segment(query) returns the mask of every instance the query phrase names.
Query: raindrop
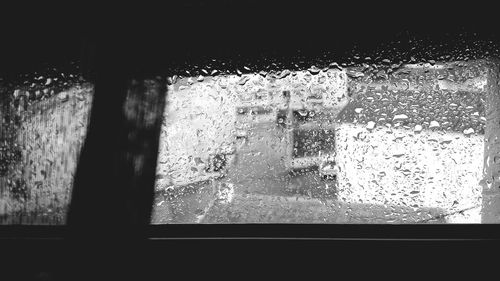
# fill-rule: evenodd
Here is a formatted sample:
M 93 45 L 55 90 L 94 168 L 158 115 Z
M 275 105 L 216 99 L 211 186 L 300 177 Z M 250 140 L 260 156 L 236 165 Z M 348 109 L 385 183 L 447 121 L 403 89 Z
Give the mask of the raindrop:
M 81 101 L 85 100 L 85 98 L 82 93 L 78 93 L 77 92 L 76 97 L 79 101 Z
M 475 112 L 470 115 L 476 118 L 479 117 L 479 112 Z
M 436 121 L 431 121 L 429 127 L 430 129 L 435 128 L 441 127 L 440 126 L 440 124 Z
M 280 79 L 287 77 L 291 72 L 287 69 L 285 70 L 283 70 L 278 77 Z
M 204 79 L 204 78 L 201 74 L 197 79 L 198 82 L 202 82 Z
M 240 85 L 244 85 L 249 79 L 249 77 L 247 76 L 243 77 L 238 81 L 239 86 Z
M 442 141 L 441 140 L 440 144 L 445 145 L 449 144 L 453 141 L 451 139 L 447 139 Z
M 227 84 L 225 80 L 226 79 L 221 79 L 219 82 L 219 86 L 224 89 L 227 88 Z
M 496 155 L 493 160 L 494 163 L 496 164 L 500 164 L 500 155 Z
M 467 128 L 469 129 L 466 129 L 462 132 L 466 135 L 470 135 L 474 133 L 474 129 L 472 128 Z
M 308 114 L 309 113 L 305 110 L 299 110 L 298 112 L 302 117 L 306 117 Z
M 63 102 L 67 101 L 69 98 L 68 93 L 64 92 L 62 93 L 60 93 L 58 98 Z
M 329 67 L 333 69 L 334 68 L 339 70 L 343 70 L 343 69 L 342 67 L 337 64 L 339 63 L 334 62 L 332 63 L 331 64 L 330 62 Z
M 417 125 L 414 127 L 414 131 L 417 132 L 417 133 L 422 131 L 423 127 L 421 125 Z
M 352 78 L 357 78 L 364 77 L 365 74 L 363 72 L 357 71 L 347 71 L 347 75 Z
M 373 121 L 369 121 L 367 124 L 366 128 L 369 130 L 373 130 L 375 127 L 376 123 Z
M 309 69 L 309 72 L 314 75 L 318 74 L 320 71 L 320 69 L 315 66 L 311 66 Z
M 394 157 L 398 158 L 404 155 L 406 153 L 403 151 L 398 151 L 394 153 L 393 156 Z
M 15 98 L 18 98 L 20 94 L 20 90 L 18 89 L 16 89 L 13 94 L 14 99 Z
M 393 121 L 399 121 L 408 119 L 408 116 L 404 114 L 397 114 L 399 115 L 395 115 L 393 118 Z
M 201 160 L 201 158 L 200 157 L 195 157 L 194 160 L 197 165 L 205 163 Z
M 360 114 L 363 110 L 363 108 L 356 108 L 355 111 L 356 113 Z

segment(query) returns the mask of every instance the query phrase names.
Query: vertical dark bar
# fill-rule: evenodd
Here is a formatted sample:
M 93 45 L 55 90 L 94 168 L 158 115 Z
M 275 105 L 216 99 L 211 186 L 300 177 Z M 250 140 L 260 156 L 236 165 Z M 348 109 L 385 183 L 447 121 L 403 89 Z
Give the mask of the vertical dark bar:
M 67 222 L 72 237 L 86 238 L 88 239 L 112 235 L 113 229 L 126 225 L 128 221 L 127 214 L 124 210 L 123 201 L 125 197 L 120 191 L 117 180 L 120 168 L 117 157 L 120 153 L 119 148 L 120 126 L 123 122 L 123 115 L 121 111 L 126 97 L 126 84 L 128 77 L 127 71 L 119 66 L 120 55 L 113 52 L 113 47 L 106 41 L 97 52 L 96 77 L 93 101 L 88 129 L 75 176 L 71 202 Z M 119 216 L 115 216 L 119 213 L 123 214 Z
M 136 54 L 126 52 L 128 46 L 113 40 L 105 40 L 98 45 L 96 51 L 96 72 L 95 89 L 89 124 L 74 180 L 72 197 L 67 221 L 71 256 L 89 255 L 93 266 L 89 273 L 103 270 L 115 277 L 130 274 L 133 267 L 129 268 L 129 262 L 134 261 L 135 246 L 146 237 L 146 230 L 149 225 L 153 201 L 156 166 L 159 144 L 159 139 L 166 93 L 166 84 L 163 78 L 150 78 L 134 72 L 131 56 Z M 121 260 L 120 267 L 109 268 L 106 264 L 113 259 Z M 74 263 L 67 269 L 72 270 L 79 265 Z

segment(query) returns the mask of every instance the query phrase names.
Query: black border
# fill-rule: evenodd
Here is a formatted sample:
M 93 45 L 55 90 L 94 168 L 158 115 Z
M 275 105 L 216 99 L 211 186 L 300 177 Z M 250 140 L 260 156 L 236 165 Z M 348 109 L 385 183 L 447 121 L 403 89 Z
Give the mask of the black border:
M 147 230 L 147 236 L 149 240 L 218 239 L 260 239 L 271 240 L 275 239 L 344 240 L 382 240 L 423 241 L 446 240 L 473 240 L 496 241 L 500 240 L 500 225 L 492 224 L 432 224 L 428 225 L 412 224 L 388 225 L 374 224 L 361 225 L 356 224 L 236 224 L 169 224 L 165 225 L 150 225 Z M 0 227 L 0 241 L 31 239 L 36 240 L 63 240 L 68 236 L 68 226 L 55 226 L 51 225 L 43 226 L 30 225 L 32 226 L 9 225 Z M 119 235 L 115 239 L 120 240 Z

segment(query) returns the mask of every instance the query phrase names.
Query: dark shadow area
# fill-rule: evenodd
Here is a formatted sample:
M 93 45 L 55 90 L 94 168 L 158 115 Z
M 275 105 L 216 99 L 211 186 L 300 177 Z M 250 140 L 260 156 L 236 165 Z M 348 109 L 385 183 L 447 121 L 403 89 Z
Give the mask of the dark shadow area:
M 95 82 L 95 91 L 88 130 L 75 176 L 72 199 L 68 216 L 68 226 L 73 230 L 72 234 L 85 239 L 91 237 L 99 238 L 108 237 L 116 240 L 121 236 L 131 238 L 141 234 L 149 223 L 153 197 L 159 137 L 166 92 L 164 80 L 149 81 L 147 76 L 142 75 L 127 67 L 122 66 L 128 55 L 117 50 L 121 45 L 108 41 L 103 41 L 110 45 L 101 46 L 97 54 L 97 78 Z

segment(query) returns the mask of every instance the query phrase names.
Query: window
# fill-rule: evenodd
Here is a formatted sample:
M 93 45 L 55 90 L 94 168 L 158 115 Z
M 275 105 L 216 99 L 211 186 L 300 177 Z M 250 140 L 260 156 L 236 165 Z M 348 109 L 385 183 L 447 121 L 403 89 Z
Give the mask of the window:
M 409 50 L 392 53 L 360 50 L 335 60 L 324 55 L 319 58 L 288 58 L 285 64 L 270 60 L 259 64 L 241 64 L 233 69 L 226 62 L 218 64 L 211 59 L 206 65 L 185 65 L 161 75 L 161 87 L 166 87 L 166 101 L 160 133 L 155 176 L 152 224 L 289 223 L 320 223 L 331 224 L 364 223 L 475 223 L 494 221 L 495 214 L 490 207 L 497 196 L 500 155 L 496 145 L 498 126 L 497 113 L 499 68 L 495 52 L 463 47 L 461 55 L 450 53 L 413 56 L 421 43 L 416 41 Z M 0 215 L 3 224 L 64 224 L 81 149 L 86 137 L 95 86 L 73 73 L 55 70 L 49 73 L 34 73 L 17 81 L 2 84 L 1 116 Z M 136 141 L 145 137 L 155 118 L 150 113 L 160 106 L 147 99 L 129 99 L 120 110 L 125 117 L 124 127 L 131 126 L 126 137 L 135 143 L 123 145 L 118 161 L 133 161 L 127 171 L 140 173 L 148 159 L 140 157 L 141 151 L 152 151 L 153 143 Z M 153 84 L 127 76 L 127 90 L 148 93 Z
M 37 75 L 34 79 L 26 78 L 25 83 L 3 88 L 1 140 L 3 144 L 2 149 L 2 172 L 0 182 L 0 216 L 1 224 L 64 224 L 68 205 L 70 201 L 73 176 L 77 166 L 79 154 L 86 133 L 93 92 L 92 85 L 78 81 L 79 77 L 72 73 L 59 72 L 48 76 Z
M 404 65 L 398 68 L 390 81 L 370 78 L 380 76 L 380 70 L 354 75 L 358 70 L 354 68 L 297 71 L 278 80 L 280 72 L 265 75 L 244 73 L 245 85 L 237 75 L 210 77 L 181 88 L 170 85 L 157 167 L 156 194 L 152 223 L 319 223 L 390 223 L 453 222 L 480 223 L 483 203 L 483 193 L 497 185 L 497 152 L 490 142 L 496 138 L 495 111 L 490 105 L 496 101 L 496 65 L 495 61 L 479 61 Z M 11 94 L 3 104 L 3 193 L 0 206 L 4 223 L 26 223 L 63 224 L 71 192 L 71 183 L 85 134 L 93 88 L 91 84 L 81 84 L 56 93 L 50 86 L 54 77 L 42 77 L 37 84 L 10 89 Z M 252 99 L 242 96 L 249 92 L 260 92 Z
M 261 257 L 269 256 L 271 269 L 277 260 L 295 259 L 301 265 L 315 254 L 298 255 L 297 250 L 318 248 L 303 246 L 303 239 L 336 240 L 332 253 L 350 263 L 352 254 L 351 240 L 383 240 L 376 249 L 368 247 L 373 256 L 398 248 L 412 256 L 423 247 L 389 247 L 389 240 L 435 240 L 498 240 L 500 216 L 499 76 L 500 41 L 496 11 L 484 5 L 401 5 L 334 0 L 331 8 L 306 1 L 297 4 L 287 1 L 230 1 L 204 3 L 197 1 L 164 1 L 163 7 L 130 5 L 80 5 L 64 11 L 64 5 L 40 5 L 33 14 L 25 4 L 18 12 L 5 12 L 0 55 L 0 233 L 2 257 L 2 280 L 56 279 L 65 275 L 102 276 L 101 268 L 110 276 L 138 276 L 138 263 L 144 263 L 147 273 L 156 270 L 164 277 L 178 262 L 194 268 L 213 260 L 216 269 L 263 264 Z M 260 238 L 248 249 L 260 258 L 255 260 L 244 247 L 235 247 L 233 241 L 224 259 L 211 258 L 225 242 L 236 239 Z M 261 239 L 300 240 L 300 245 L 285 246 L 283 252 Z M 170 260 L 156 259 L 139 249 L 144 245 Z M 214 241 L 216 245 L 208 249 L 189 238 Z M 72 258 L 89 256 L 82 264 Z M 137 236 L 141 246 L 132 245 Z M 427 249 L 421 253 L 430 258 Z
M 496 134 L 487 120 L 487 108 L 493 114 L 490 102 L 496 98 L 496 65 L 494 61 L 479 60 L 466 62 L 426 63 L 359 69 L 355 67 L 315 69 L 292 71 L 293 75 L 281 76 L 284 71 L 262 75 L 255 73 L 211 77 L 189 87 L 184 91 L 218 97 L 212 119 L 220 120 L 203 130 L 214 130 L 210 137 L 196 137 L 183 144 L 187 147 L 191 144 L 203 149 L 197 154 L 179 149 L 174 152 L 187 161 L 173 160 L 163 176 L 168 178 L 175 169 L 183 170 L 196 169 L 200 163 L 191 161 L 207 151 L 215 151 L 226 144 L 233 147 L 231 159 L 225 158 L 223 167 L 219 171 L 223 176 L 193 177 L 157 196 L 153 220 L 154 224 L 173 223 L 480 223 L 483 203 L 483 188 L 493 184 L 493 179 L 486 176 L 491 170 L 486 163 L 494 158 L 486 140 Z M 167 195 L 174 190 L 197 185 L 197 192 L 171 200 Z M 239 98 L 246 93 L 258 92 L 273 88 L 265 105 L 260 99 Z M 240 116 L 251 112 L 272 116 L 265 118 L 248 118 L 243 122 Z M 185 94 L 174 90 L 169 93 L 172 100 L 183 98 Z M 245 123 L 245 142 L 236 141 L 242 136 L 239 125 Z M 160 143 L 171 148 L 169 141 Z M 166 148 L 160 153 L 171 154 Z M 389 78 L 387 69 L 394 71 Z M 196 108 L 184 107 L 187 112 Z M 156 190 L 164 190 L 160 183 Z M 181 172 L 180 177 L 188 175 Z

